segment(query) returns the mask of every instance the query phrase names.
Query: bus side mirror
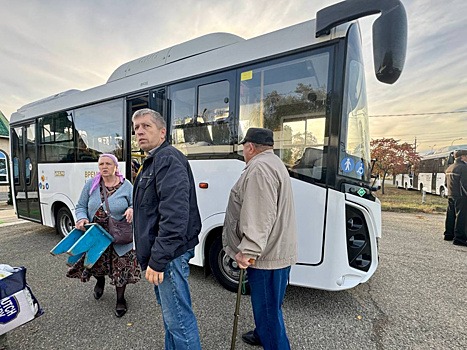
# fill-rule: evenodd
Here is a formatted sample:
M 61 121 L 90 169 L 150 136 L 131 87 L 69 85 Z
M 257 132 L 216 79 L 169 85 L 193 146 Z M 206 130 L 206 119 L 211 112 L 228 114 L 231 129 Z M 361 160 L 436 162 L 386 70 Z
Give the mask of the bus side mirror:
M 392 84 L 397 81 L 403 69 L 405 61 L 407 44 L 407 16 L 404 8 L 401 3 L 399 6 L 395 6 L 391 11 L 383 12 L 380 17 L 376 19 L 373 25 L 373 54 L 375 73 L 378 80 L 384 83 Z
M 391 84 L 397 81 L 403 69 L 405 61 L 407 42 L 407 16 L 403 5 L 400 0 L 374 0 L 370 1 L 360 0 L 347 0 L 327 7 L 317 12 L 316 21 L 316 37 L 329 34 L 331 29 L 336 26 L 366 16 L 381 13 L 380 17 L 376 19 L 373 25 L 373 54 L 376 78 L 381 82 Z
M 373 159 L 371 159 L 371 165 L 370 174 L 374 174 L 373 173 L 374 167 L 377 161 L 377 159 L 375 158 Z M 370 175 L 372 176 L 374 175 Z

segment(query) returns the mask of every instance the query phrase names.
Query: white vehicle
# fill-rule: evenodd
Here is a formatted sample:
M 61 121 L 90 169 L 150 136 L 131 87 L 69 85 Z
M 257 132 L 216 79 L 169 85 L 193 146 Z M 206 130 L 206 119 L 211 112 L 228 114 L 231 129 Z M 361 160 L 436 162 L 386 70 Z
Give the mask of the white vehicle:
M 446 180 L 445 173 L 449 165 L 451 165 L 454 161 L 454 152 L 458 149 L 467 149 L 466 145 L 455 148 L 449 147 L 451 150 L 443 150 L 422 157 L 420 161 L 418 176 L 418 190 L 433 194 L 439 195 L 445 197 L 449 194 L 446 185 Z
M 411 171 L 410 167 L 408 172 L 403 174 L 397 174 L 395 177 L 395 185 L 399 188 L 403 188 L 407 190 L 413 190 L 411 189 L 417 190 L 418 188 L 417 186 L 418 182 L 418 175 Z
M 116 155 L 127 178 L 131 178 L 131 161 L 139 155 L 131 125 L 131 114 L 138 109 L 148 107 L 160 112 L 168 122 L 168 141 L 187 155 L 193 170 L 202 222 L 202 230 L 192 263 L 210 270 L 225 288 L 235 290 L 238 283 L 239 267 L 222 251 L 221 234 L 229 192 L 245 165 L 239 143 L 249 126 L 266 127 L 274 131 L 276 153 L 288 167 L 293 184 L 299 239 L 298 263 L 292 268 L 290 284 L 329 290 L 343 290 L 369 280 L 378 266 L 377 237 L 381 237 L 381 207 L 370 189 L 370 155 L 367 106 L 359 24 L 354 19 L 381 12 L 374 25 L 374 56 L 377 79 L 386 83 L 394 83 L 401 73 L 405 59 L 407 23 L 405 11 L 399 0 L 373 0 L 368 2 L 346 1 L 319 11 L 315 19 L 248 40 L 226 33 L 210 34 L 126 63 L 116 69 L 105 84 L 85 91 L 71 90 L 24 106 L 11 116 L 12 171 L 14 182 L 14 203 L 19 217 L 57 228 L 58 233 L 65 235 L 74 227 L 75 205 L 85 181 L 97 172 L 97 156 L 106 151 Z

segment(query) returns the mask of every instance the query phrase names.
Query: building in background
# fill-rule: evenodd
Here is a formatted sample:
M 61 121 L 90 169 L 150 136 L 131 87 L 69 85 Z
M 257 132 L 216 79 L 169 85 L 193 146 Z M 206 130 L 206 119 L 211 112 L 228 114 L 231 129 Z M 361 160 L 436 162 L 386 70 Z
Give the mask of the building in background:
M 9 139 L 9 122 L 0 110 L 0 201 L 8 200 L 8 194 L 9 190 L 8 179 L 9 166 L 8 162 L 10 150 Z

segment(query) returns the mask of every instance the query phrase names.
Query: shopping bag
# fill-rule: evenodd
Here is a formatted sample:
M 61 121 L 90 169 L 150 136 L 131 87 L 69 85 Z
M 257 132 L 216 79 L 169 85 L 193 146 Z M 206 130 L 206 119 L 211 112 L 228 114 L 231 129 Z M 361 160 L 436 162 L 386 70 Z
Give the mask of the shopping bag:
M 43 314 L 43 311 L 34 295 L 26 282 L 26 267 L 12 267 L 8 265 L 4 265 L 0 264 L 0 335 L 1 335 Z

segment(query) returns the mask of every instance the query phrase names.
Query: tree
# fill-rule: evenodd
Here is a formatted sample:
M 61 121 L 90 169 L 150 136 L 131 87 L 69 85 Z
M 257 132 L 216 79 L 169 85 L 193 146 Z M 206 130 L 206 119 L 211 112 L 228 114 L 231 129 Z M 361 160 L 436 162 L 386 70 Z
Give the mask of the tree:
M 384 187 L 385 179 L 388 174 L 396 175 L 407 171 L 409 166 L 413 171 L 418 165 L 420 158 L 411 144 L 405 143 L 399 144 L 399 141 L 392 138 L 384 138 L 372 140 L 370 144 L 371 148 L 371 158 L 376 160 L 374 172 L 382 178 L 382 192 L 384 195 Z

